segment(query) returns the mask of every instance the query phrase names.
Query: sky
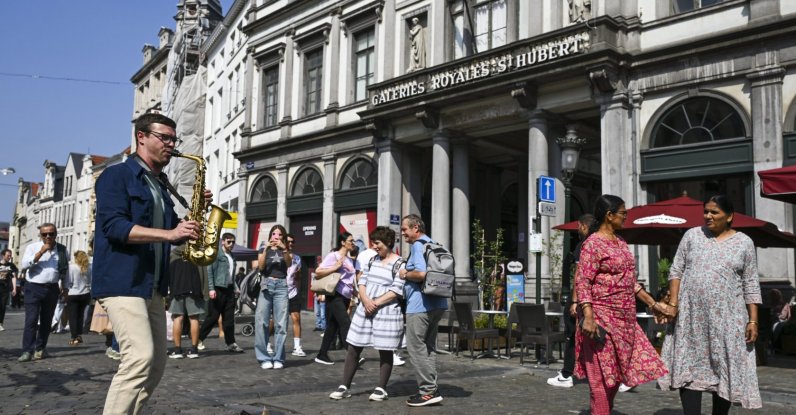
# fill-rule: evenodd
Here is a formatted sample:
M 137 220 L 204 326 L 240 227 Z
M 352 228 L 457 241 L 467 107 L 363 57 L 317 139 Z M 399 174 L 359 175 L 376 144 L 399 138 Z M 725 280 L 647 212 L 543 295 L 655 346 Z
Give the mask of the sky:
M 129 78 L 143 65 L 142 47 L 147 43 L 157 46 L 159 28 L 164 26 L 174 29 L 177 0 L 34 0 L 14 1 L 0 1 L 0 15 L 5 16 L 0 31 L 2 41 L 0 64 L 0 169 L 12 167 L 17 171 L 10 175 L 0 175 L 0 222 L 11 222 L 19 180 L 43 182 L 45 159 L 64 166 L 70 152 L 110 156 L 124 150 L 131 143 L 131 125 L 134 87 Z M 53 80 L 41 77 L 65 78 L 103 82 Z M 221 0 L 224 14 L 234 0 Z

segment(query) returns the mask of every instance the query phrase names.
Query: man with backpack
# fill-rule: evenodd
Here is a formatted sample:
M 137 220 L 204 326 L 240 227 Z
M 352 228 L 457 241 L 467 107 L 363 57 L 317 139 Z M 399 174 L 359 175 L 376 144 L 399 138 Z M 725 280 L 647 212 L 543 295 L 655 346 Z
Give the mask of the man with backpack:
M 405 269 L 400 270 L 400 278 L 407 281 L 404 288 L 407 301 L 406 318 L 406 342 L 408 354 L 414 366 L 419 392 L 407 400 L 408 406 L 424 406 L 440 403 L 443 399 L 438 390 L 436 363 L 436 341 L 439 322 L 448 306 L 448 298 L 424 293 L 421 289 L 427 273 L 427 264 L 425 256 L 426 244 L 434 242 L 425 233 L 425 224 L 417 214 L 411 214 L 404 217 L 401 224 L 401 233 L 407 243 L 411 244 L 410 253 Z

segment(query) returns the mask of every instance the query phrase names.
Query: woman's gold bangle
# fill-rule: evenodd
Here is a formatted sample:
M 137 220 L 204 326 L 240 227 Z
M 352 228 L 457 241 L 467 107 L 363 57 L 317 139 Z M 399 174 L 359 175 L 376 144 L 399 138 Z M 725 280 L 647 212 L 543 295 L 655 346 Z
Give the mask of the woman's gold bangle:
M 678 308 L 678 304 L 674 304 L 670 303 L 667 302 L 666 304 L 672 307 L 677 308 Z
M 582 308 L 587 306 L 591 307 L 593 305 L 589 302 L 582 302 L 584 303 L 580 303 L 580 307 Z
M 750 320 L 747 322 L 747 326 L 749 324 L 753 324 L 758 325 L 758 321 L 754 320 Z

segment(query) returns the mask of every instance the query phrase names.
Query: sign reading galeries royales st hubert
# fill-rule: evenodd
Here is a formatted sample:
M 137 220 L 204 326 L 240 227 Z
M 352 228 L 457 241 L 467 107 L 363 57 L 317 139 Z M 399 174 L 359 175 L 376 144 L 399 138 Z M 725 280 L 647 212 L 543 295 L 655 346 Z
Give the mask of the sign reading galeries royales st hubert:
M 530 45 L 529 49 L 484 57 L 480 57 L 463 63 L 455 68 L 421 75 L 413 79 L 402 81 L 396 84 L 375 90 L 371 92 L 370 103 L 375 106 L 433 92 L 509 72 L 556 60 L 564 57 L 581 53 L 588 49 L 590 37 L 587 31 L 577 34 L 563 37 L 542 43 Z

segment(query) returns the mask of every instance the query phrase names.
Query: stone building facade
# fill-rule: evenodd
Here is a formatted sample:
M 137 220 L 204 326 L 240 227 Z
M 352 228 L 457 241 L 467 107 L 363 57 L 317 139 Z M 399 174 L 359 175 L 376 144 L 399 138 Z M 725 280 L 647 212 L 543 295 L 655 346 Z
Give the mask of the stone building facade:
M 479 219 L 489 233 L 500 227 L 506 230 L 508 254 L 536 265 L 527 245 L 535 216 L 536 177 L 543 175 L 557 177 L 558 195 L 562 195 L 560 149 L 555 140 L 571 133 L 587 140 L 573 179 L 573 210 L 567 219 L 560 207 L 556 217 L 542 219 L 541 234 L 549 240 L 549 228 L 590 210 L 594 198 L 603 192 L 620 195 L 630 207 L 686 194 L 699 199 L 717 193 L 728 193 L 739 212 L 751 214 L 792 232 L 794 217 L 792 206 L 759 197 L 757 171 L 793 163 L 796 114 L 796 3 L 778 0 L 670 1 L 479 0 L 469 1 L 419 0 L 301 2 L 249 1 L 243 31 L 248 38 L 248 61 L 252 69 L 245 82 L 246 105 L 239 153 L 241 182 L 239 206 L 246 219 L 238 222 L 251 246 L 261 228 L 278 221 L 303 240 L 308 256 L 326 253 L 342 228 L 372 217 L 372 224 L 390 224 L 407 213 L 420 213 L 429 225 L 429 235 L 453 249 L 462 281 L 468 280 L 472 220 Z M 793 249 L 758 249 L 761 277 L 794 282 Z M 673 255 L 673 247 L 634 246 L 642 280 L 655 274 L 656 257 Z M 542 274 L 549 279 L 549 263 L 542 257 Z

